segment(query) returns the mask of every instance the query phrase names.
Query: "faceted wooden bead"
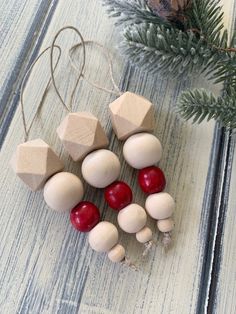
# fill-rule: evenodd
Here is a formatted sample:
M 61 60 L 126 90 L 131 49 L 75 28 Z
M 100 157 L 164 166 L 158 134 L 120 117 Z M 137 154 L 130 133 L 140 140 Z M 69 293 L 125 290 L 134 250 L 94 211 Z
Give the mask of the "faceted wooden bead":
M 149 215 L 153 218 L 158 220 L 160 219 L 164 219 L 168 218 L 172 215 L 175 205 L 174 199 L 168 193 L 164 192 L 162 192 L 158 193 L 152 194 L 148 196 L 145 203 L 145 207 Z
M 118 223 L 121 229 L 128 233 L 136 233 L 139 231 L 146 225 L 147 217 L 145 210 L 140 206 L 137 204 L 131 204 L 119 211 L 118 216 Z
M 115 245 L 108 253 L 108 258 L 113 262 L 117 263 L 122 261 L 123 259 L 124 261 L 125 255 L 125 250 L 123 246 L 119 244 Z
M 11 165 L 13 169 L 19 178 L 33 191 L 41 189 L 44 185 L 47 179 L 54 174 L 60 171 L 64 168 L 64 164 L 48 144 L 41 139 L 35 139 L 18 145 L 16 151 L 11 160 Z
M 159 231 L 163 232 L 163 233 L 172 231 L 174 228 L 174 222 L 172 218 L 167 218 L 169 219 L 158 220 L 157 222 L 157 226 L 159 230 Z
M 140 132 L 147 131 L 152 131 L 154 128 L 154 109 L 152 103 L 143 97 L 130 92 L 126 92 L 109 105 L 109 107 L 113 129 L 116 134 L 119 140 L 123 140 L 127 139 L 130 135 Z
M 139 241 L 141 243 L 145 243 L 151 240 L 152 238 L 152 230 L 149 228 L 148 227 L 144 227 L 144 228 L 140 230 L 140 231 L 136 233 L 136 237 L 137 241 Z
M 71 173 L 67 172 L 60 172 L 51 177 L 46 183 L 44 189 L 44 197 L 45 201 L 50 208 L 57 211 L 62 212 L 70 210 L 78 204 L 81 200 L 83 196 L 84 192 L 83 186 L 81 180 L 75 175 Z
M 107 252 L 109 251 L 117 244 L 118 240 L 118 231 L 114 224 L 104 221 L 99 223 L 89 232 L 89 235 L 88 240 L 92 249 L 99 252 Z
M 133 135 L 127 139 L 123 147 L 123 154 L 125 159 L 129 165 L 136 169 L 140 169 L 148 167 L 153 165 L 158 162 L 161 158 L 162 154 L 162 147 L 160 141 L 154 135 L 147 133 L 140 133 Z
M 90 113 L 86 112 L 78 112 L 76 113 L 70 113 L 66 116 L 57 129 L 57 133 L 65 148 L 74 161 L 78 161 L 83 159 L 87 154 L 94 150 L 101 148 L 107 147 L 109 142 L 105 133 L 99 121 L 95 116 Z
M 85 180 L 92 186 L 98 188 L 103 188 L 109 185 L 117 179 L 120 173 L 120 162 L 118 158 L 114 153 L 109 150 L 104 149 L 100 149 L 93 152 L 88 155 L 83 161 L 81 171 L 82 169 L 82 174 Z

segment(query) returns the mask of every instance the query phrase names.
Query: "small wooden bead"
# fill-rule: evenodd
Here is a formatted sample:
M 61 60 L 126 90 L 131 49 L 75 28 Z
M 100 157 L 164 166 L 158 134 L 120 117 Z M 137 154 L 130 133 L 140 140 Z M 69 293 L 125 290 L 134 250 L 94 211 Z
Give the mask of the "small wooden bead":
M 18 145 L 16 151 L 11 160 L 11 165 L 14 171 L 21 180 L 33 191 L 41 189 L 44 185 L 47 179 L 64 168 L 63 162 L 60 159 L 55 153 L 49 145 L 40 139 L 35 139 Z
M 140 230 L 140 231 L 136 233 L 136 237 L 137 241 L 139 241 L 141 243 L 145 243 L 151 240 L 152 238 L 152 230 L 149 228 L 148 227 L 144 227 L 144 228 Z
M 136 169 L 140 169 L 148 167 L 153 165 L 158 162 L 161 158 L 162 154 L 162 147 L 160 141 L 154 135 L 147 133 L 140 133 L 132 136 L 127 139 L 124 145 L 123 150 L 123 154 L 125 159 L 129 165 Z
M 82 164 L 82 174 L 85 180 L 92 186 L 98 188 L 103 188 L 109 185 L 117 179 L 120 173 L 120 163 L 118 157 L 114 153 L 109 150 L 104 149 L 100 149 L 89 154 L 84 160 Z
M 142 207 L 137 204 L 131 204 L 119 211 L 118 216 L 118 223 L 121 229 L 128 233 L 136 233 L 142 229 L 145 225 L 147 220 L 147 216 L 145 211 Z
M 118 230 L 112 223 L 104 221 L 99 223 L 89 232 L 89 235 L 88 240 L 92 249 L 99 252 L 107 252 L 109 251 L 117 244 L 118 240 Z
M 164 192 L 159 192 L 161 193 L 156 193 L 148 196 L 145 203 L 145 207 L 149 215 L 153 218 L 158 220 L 160 219 L 164 219 L 168 218 L 172 215 L 175 205 L 175 203 L 173 199 L 168 193 Z
M 115 245 L 108 253 L 108 258 L 113 262 L 117 263 L 118 262 L 122 262 L 120 261 L 124 260 L 125 256 L 125 250 L 123 246 L 119 244 Z
M 169 219 L 158 220 L 157 222 L 157 226 L 159 230 L 159 231 L 163 232 L 163 233 L 172 231 L 174 228 L 174 223 L 173 219 L 169 218 Z
M 80 202 L 83 196 L 84 192 L 82 183 L 80 179 L 75 175 L 71 173 L 65 172 L 60 172 L 55 175 L 48 180 L 45 185 L 44 190 L 44 197 L 45 201 L 50 208 L 57 211 L 63 212 L 71 209 Z

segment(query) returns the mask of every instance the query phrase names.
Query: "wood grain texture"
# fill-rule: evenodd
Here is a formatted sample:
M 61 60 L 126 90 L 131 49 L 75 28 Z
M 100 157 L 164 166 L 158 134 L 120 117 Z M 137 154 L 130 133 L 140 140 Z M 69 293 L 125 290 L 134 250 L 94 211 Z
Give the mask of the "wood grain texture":
M 229 199 L 225 199 L 224 203 L 222 205 L 224 209 L 224 222 L 221 221 L 222 235 L 223 235 L 222 240 L 219 244 L 220 244 L 220 263 L 217 281 L 218 283 L 216 297 L 214 305 L 214 309 L 216 313 L 236 313 L 236 284 L 236 271 L 235 267 L 236 253 L 236 233 L 235 229 L 236 219 L 235 211 L 236 207 L 236 197 L 235 199 L 236 191 L 235 192 L 236 184 L 236 157 L 234 153 L 235 151 L 236 137 L 232 135 L 231 139 L 228 164 L 233 163 L 232 173 L 232 177 L 229 175 L 226 181 L 226 186 L 228 189 L 231 185 Z
M 205 205 L 204 195 L 210 158 L 214 132 L 214 123 L 204 123 L 198 126 L 183 122 L 173 111 L 180 91 L 190 85 L 203 86 L 207 84 L 201 77 L 192 82 L 189 78 L 176 82 L 159 76 L 153 77 L 133 68 L 119 56 L 114 47 L 120 39 L 113 25 L 113 21 L 108 19 L 103 8 L 96 0 L 84 1 L 67 0 L 59 2 L 44 38 L 42 48 L 50 44 L 55 31 L 67 24 L 78 26 L 86 38 L 95 39 L 104 44 L 112 50 L 116 76 L 122 89 L 138 93 L 150 99 L 155 105 L 155 115 L 156 119 L 155 132 L 163 144 L 164 154 L 160 165 L 166 173 L 167 181 L 167 191 L 174 196 L 177 204 L 175 219 L 174 245 L 167 255 L 163 253 L 160 243 L 152 251 L 147 259 L 143 260 L 141 256 L 142 246 L 137 243 L 132 235 L 127 235 L 120 231 L 120 241 L 139 266 L 139 271 L 135 272 L 124 267 L 110 263 L 105 254 L 94 253 L 89 247 L 86 235 L 76 232 L 70 225 L 68 216 L 50 211 L 45 204 L 41 192 L 33 193 L 24 187 L 9 168 L 9 159 L 18 144 L 22 141 L 23 133 L 19 108 L 14 116 L 1 151 L 0 204 L 0 313 L 81 313 L 85 314 L 100 313 L 136 313 L 175 313 L 188 314 L 196 312 L 202 271 L 205 260 L 205 245 L 208 240 L 209 214 Z M 122 162 L 122 171 L 121 178 L 127 181 L 133 188 L 136 202 L 143 206 L 145 197 L 137 187 L 135 171 L 125 164 L 122 158 L 121 145 L 113 134 L 108 116 L 108 104 L 114 100 L 113 96 L 93 89 L 83 82 L 78 89 L 74 106 L 75 110 L 90 110 L 99 117 L 110 139 L 110 148 L 119 155 Z M 55 149 L 65 162 L 67 170 L 79 175 L 80 165 L 71 161 L 58 139 L 56 133 L 56 128 L 66 114 L 52 88 L 45 98 L 45 103 L 32 131 L 31 139 L 40 136 Z M 46 57 L 33 72 L 27 85 L 26 94 L 27 120 L 32 117 L 45 89 L 49 74 Z M 105 83 L 109 89 L 108 68 L 103 55 L 89 48 L 86 71 L 91 80 Z M 56 79 L 64 98 L 68 101 L 76 75 L 69 67 L 66 57 L 60 64 Z M 103 218 L 116 224 L 116 214 L 107 208 L 104 203 L 102 192 L 87 187 L 85 198 L 96 203 L 101 210 Z M 66 49 L 78 40 L 75 34 L 67 32 L 57 41 Z M 232 303 L 233 292 L 228 300 L 224 294 L 224 304 Z M 222 286 L 227 285 L 227 276 L 222 275 Z M 155 231 L 155 222 L 150 219 L 148 225 Z

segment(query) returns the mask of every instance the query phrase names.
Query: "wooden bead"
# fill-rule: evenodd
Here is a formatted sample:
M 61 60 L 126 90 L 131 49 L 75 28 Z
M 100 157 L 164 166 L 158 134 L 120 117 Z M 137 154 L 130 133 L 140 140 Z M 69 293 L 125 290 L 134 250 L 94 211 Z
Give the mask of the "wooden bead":
M 60 125 L 57 129 L 57 133 L 65 148 L 74 161 L 78 161 L 83 159 L 87 154 L 94 150 L 101 148 L 107 147 L 109 143 L 106 135 L 99 121 L 95 116 L 90 113 L 86 112 L 79 112 L 75 113 L 69 113 L 64 119 Z
M 168 219 L 158 220 L 157 222 L 157 226 L 159 230 L 159 231 L 163 232 L 163 233 L 172 231 L 174 228 L 174 223 L 173 219 L 169 218 Z
M 151 240 L 152 238 L 152 230 L 149 228 L 148 227 L 144 227 L 144 228 L 140 230 L 140 231 L 136 233 L 136 237 L 137 241 L 139 241 L 141 243 L 145 243 Z
M 64 164 L 48 144 L 41 139 L 35 139 L 18 145 L 16 151 L 11 160 L 11 165 L 14 171 L 21 180 L 33 191 L 41 189 L 44 185 L 47 179 L 54 174 L 60 171 L 64 168 Z
M 128 233 L 136 233 L 142 229 L 145 225 L 147 220 L 147 216 L 145 211 L 142 207 L 137 204 L 131 204 L 119 211 L 118 216 L 118 223 L 121 229 Z
M 119 244 L 115 245 L 108 253 L 108 258 L 113 262 L 117 263 L 118 262 L 122 262 L 120 261 L 124 260 L 125 256 L 125 250 L 123 246 Z
M 92 186 L 98 188 L 103 188 L 109 185 L 117 179 L 120 173 L 120 163 L 118 158 L 113 152 L 104 149 L 100 149 L 89 154 L 84 160 L 82 164 L 82 174 L 85 180 Z
M 62 212 L 70 210 L 81 201 L 84 193 L 83 186 L 81 180 L 75 175 L 71 173 L 65 172 L 60 172 L 55 175 L 48 180 L 45 185 L 44 190 L 44 197 L 45 201 L 50 208 L 57 211 Z
M 162 147 L 160 141 L 154 135 L 147 133 L 140 133 L 134 135 L 127 139 L 124 145 L 123 150 L 123 154 L 125 159 L 129 165 L 136 169 L 140 169 L 148 167 L 153 165 L 158 162 L 161 158 L 162 154 Z
M 152 131 L 154 128 L 154 109 L 152 103 L 143 97 L 130 92 L 126 92 L 109 105 L 109 107 L 113 129 L 116 134 L 119 140 L 123 140 L 127 139 L 130 135 L 140 132 L 147 131 Z
M 92 249 L 99 252 L 107 252 L 109 251 L 117 244 L 118 240 L 118 230 L 112 223 L 104 221 L 99 223 L 89 232 L 89 235 L 88 240 Z
M 159 192 L 161 193 L 156 193 L 148 196 L 145 203 L 145 207 L 147 211 L 151 217 L 158 220 L 160 219 L 164 219 L 168 218 L 172 215 L 175 205 L 175 203 L 173 199 L 168 193 L 164 192 Z

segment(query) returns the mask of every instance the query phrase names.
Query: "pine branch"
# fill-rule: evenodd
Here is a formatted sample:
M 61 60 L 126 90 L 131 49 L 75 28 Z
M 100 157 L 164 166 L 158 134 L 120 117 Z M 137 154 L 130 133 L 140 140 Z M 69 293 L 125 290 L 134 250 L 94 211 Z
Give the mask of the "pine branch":
M 212 63 L 212 67 L 218 58 L 218 51 L 212 47 L 209 47 L 202 37 L 200 39 L 192 32 L 182 32 L 181 30 L 174 28 L 169 28 L 149 23 L 141 23 L 143 24 L 129 26 L 125 29 L 124 34 L 125 39 L 121 46 L 124 55 L 128 57 L 135 64 L 144 68 L 144 70 L 154 73 L 159 72 L 171 73 L 172 76 L 177 76 L 185 72 L 200 71 L 204 68 L 208 68 L 208 64 Z
M 221 34 L 221 30 L 222 30 L 224 26 L 223 21 L 223 16 L 224 14 L 220 5 L 219 4 L 220 0 L 193 0 L 191 8 L 188 13 L 190 12 L 188 20 L 190 28 L 194 28 L 200 31 L 200 35 L 204 36 L 208 42 L 218 45 L 220 41 Z
M 217 98 L 212 94 L 208 94 L 204 89 L 195 89 L 183 92 L 179 99 L 178 105 L 179 109 L 179 113 L 187 120 L 194 118 L 193 122 L 201 123 L 205 118 L 208 121 L 213 118 L 219 122 L 224 126 L 228 128 L 236 128 L 236 90 L 231 90 L 231 94 L 226 93 L 222 96 Z
M 159 17 L 153 13 L 147 4 L 146 0 L 103 0 L 103 4 L 107 7 L 107 11 L 110 17 L 114 17 L 118 19 L 118 22 L 116 22 L 116 25 L 125 24 L 123 25 L 137 24 L 145 22 L 144 21 L 156 24 L 169 24 L 165 21 L 160 17 Z

